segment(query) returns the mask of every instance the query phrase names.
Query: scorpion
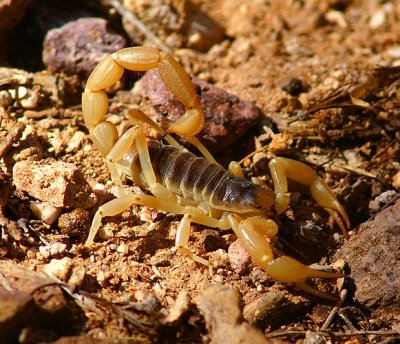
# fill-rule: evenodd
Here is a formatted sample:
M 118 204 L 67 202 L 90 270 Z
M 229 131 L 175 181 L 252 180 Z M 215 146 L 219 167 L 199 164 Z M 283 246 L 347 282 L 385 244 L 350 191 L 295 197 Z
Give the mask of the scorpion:
M 270 241 L 278 233 L 278 225 L 270 218 L 273 213 L 281 214 L 288 208 L 290 197 L 287 178 L 310 187 L 310 192 L 316 203 L 327 211 L 344 231 L 350 226 L 347 214 L 332 191 L 313 169 L 303 163 L 287 158 L 277 157 L 268 162 L 275 191 L 257 179 L 246 180 L 240 165 L 232 161 L 227 170 L 217 163 L 211 154 L 195 135 L 201 131 L 205 122 L 205 116 L 191 80 L 180 64 L 168 53 L 153 47 L 139 46 L 125 48 L 104 57 L 94 69 L 88 79 L 82 97 L 82 110 L 84 122 L 90 133 L 90 137 L 96 147 L 105 157 L 112 180 L 118 187 L 118 194 L 116 198 L 100 206 L 95 214 L 85 245 L 91 247 L 103 217 L 116 215 L 136 204 L 183 216 L 178 225 L 175 243 L 178 252 L 187 255 L 190 259 L 210 267 L 210 262 L 194 253 L 188 245 L 192 223 L 225 230 L 233 229 L 256 264 L 276 280 L 286 283 L 292 283 L 297 287 L 317 296 L 332 300 L 334 296 L 311 286 L 307 282 L 307 278 L 338 279 L 344 274 L 313 269 L 286 255 L 275 257 Z M 121 78 L 125 70 L 143 72 L 154 68 L 158 69 L 164 84 L 185 107 L 185 112 L 177 121 L 168 123 L 164 130 L 139 109 L 126 110 L 127 114 L 135 124 L 119 136 L 114 124 L 106 120 L 108 109 L 108 97 L 105 90 Z M 136 184 L 148 190 L 150 194 L 127 194 L 120 179 L 123 173 Z M 175 134 L 194 145 L 203 156 L 195 156 L 174 139 Z M 162 136 L 162 141 L 148 140 L 145 135 L 145 124 L 149 126 Z

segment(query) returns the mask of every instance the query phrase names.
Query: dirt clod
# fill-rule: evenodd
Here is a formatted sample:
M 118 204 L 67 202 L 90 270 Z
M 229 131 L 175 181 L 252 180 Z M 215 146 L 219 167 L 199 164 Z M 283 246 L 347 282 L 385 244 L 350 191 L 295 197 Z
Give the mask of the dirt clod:
M 264 344 L 269 342 L 262 334 L 262 332 L 254 328 L 243 319 L 239 293 L 234 289 L 228 286 L 215 285 L 207 289 L 203 294 L 199 302 L 199 307 L 201 312 L 205 318 L 207 326 L 211 333 L 212 342 L 216 344 L 220 343 L 245 344 L 243 343 L 254 344 Z
M 74 208 L 88 208 L 93 206 L 96 202 L 96 198 L 88 184 L 77 167 L 73 164 L 50 160 L 43 160 L 39 162 L 25 161 L 21 161 L 15 164 L 13 170 L 13 177 L 14 183 L 19 190 L 26 192 L 33 197 L 42 201 L 47 202 L 55 207 Z
M 77 236 L 86 237 L 89 228 L 91 223 L 92 218 L 90 216 L 89 212 L 83 209 L 79 208 L 66 213 L 60 215 L 58 219 L 58 226 L 63 233 L 67 234 L 72 237 L 73 236 Z

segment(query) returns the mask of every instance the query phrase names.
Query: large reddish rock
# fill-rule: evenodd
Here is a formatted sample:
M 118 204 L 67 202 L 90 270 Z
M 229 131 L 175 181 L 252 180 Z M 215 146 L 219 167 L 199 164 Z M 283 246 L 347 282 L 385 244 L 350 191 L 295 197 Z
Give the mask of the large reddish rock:
M 196 90 L 201 99 L 201 105 L 205 113 L 206 121 L 204 129 L 200 132 L 199 137 L 202 142 L 209 149 L 213 152 L 220 151 L 239 139 L 243 135 L 252 127 L 257 124 L 263 115 L 260 109 L 253 104 L 199 79 L 193 79 Z M 141 84 L 144 94 L 149 98 L 151 103 L 158 115 L 160 120 L 166 120 L 175 121 L 184 114 L 185 110 L 183 105 L 167 88 L 163 82 L 157 70 L 149 70 L 141 80 Z
M 87 77 L 99 62 L 104 55 L 110 54 L 126 46 L 126 41 L 122 36 L 115 33 L 110 30 L 107 25 L 107 21 L 101 18 L 82 18 L 77 20 L 71 21 L 59 28 L 49 30 L 46 35 L 43 45 L 43 62 L 48 69 L 53 72 L 63 72 L 70 75 L 76 74 Z

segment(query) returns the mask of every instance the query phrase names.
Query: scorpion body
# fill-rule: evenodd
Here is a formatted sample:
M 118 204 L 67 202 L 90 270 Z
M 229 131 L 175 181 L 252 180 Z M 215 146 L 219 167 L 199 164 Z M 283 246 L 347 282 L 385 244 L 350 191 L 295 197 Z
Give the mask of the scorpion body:
M 203 157 L 199 157 L 190 152 L 181 150 L 173 146 L 164 144 L 155 140 L 148 140 L 148 146 L 150 159 L 158 182 L 178 196 L 208 205 L 211 209 L 249 215 L 265 213 L 274 203 L 275 195 L 272 190 L 262 185 L 252 183 L 247 179 L 234 175 L 219 165 L 209 161 Z M 133 151 L 122 160 L 130 165 L 131 172 L 127 176 L 138 176 L 141 184 L 145 184 L 145 180 L 137 153 Z
M 223 169 L 195 136 L 204 127 L 205 117 L 191 80 L 182 67 L 171 55 L 156 48 L 148 47 L 134 47 L 123 49 L 105 57 L 96 67 L 88 79 L 82 98 L 82 109 L 84 121 L 93 142 L 105 157 L 113 180 L 118 187 L 118 197 L 100 206 L 95 214 L 85 246 L 91 246 L 104 217 L 118 214 L 135 204 L 143 205 L 182 216 L 177 231 L 175 244 L 177 251 L 202 264 L 211 266 L 209 262 L 193 253 L 189 247 L 191 222 L 225 230 L 232 229 L 241 240 L 256 264 L 266 271 L 271 277 L 283 282 L 294 283 L 297 287 L 324 298 L 336 299 L 331 295 L 309 286 L 306 282 L 306 278 L 340 278 L 342 274 L 315 270 L 287 256 L 275 257 L 269 239 L 277 234 L 278 226 L 269 216 L 274 212 L 279 215 L 287 209 L 289 201 L 287 178 L 309 186 L 311 194 L 317 203 L 329 212 L 345 233 L 350 224 L 347 215 L 332 191 L 313 169 L 303 163 L 290 159 L 278 157 L 270 161 L 269 166 L 274 187 L 274 192 L 259 181 L 244 179 L 242 170 L 237 163 L 230 163 L 228 170 Z M 120 136 L 114 124 L 106 120 L 108 108 L 108 97 L 105 90 L 119 80 L 126 69 L 136 71 L 146 71 L 156 67 L 165 85 L 186 108 L 185 114 L 164 130 L 138 109 L 130 109 L 127 113 L 136 125 L 128 129 Z M 128 176 L 134 183 L 146 189 L 151 193 L 126 194 L 121 178 L 121 174 Z M 172 137 L 172 132 L 196 147 L 203 157 L 198 157 L 189 152 Z M 152 127 L 168 144 L 146 139 L 145 125 Z

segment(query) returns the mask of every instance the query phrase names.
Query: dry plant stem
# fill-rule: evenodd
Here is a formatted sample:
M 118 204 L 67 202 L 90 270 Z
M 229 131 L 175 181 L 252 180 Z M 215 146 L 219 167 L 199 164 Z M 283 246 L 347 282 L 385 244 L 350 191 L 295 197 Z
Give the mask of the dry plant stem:
M 29 220 L 25 219 L 26 218 L 22 218 L 17 221 L 17 225 L 26 233 L 32 232 L 45 246 L 50 246 L 50 243 L 29 225 Z
M 156 46 L 157 46 L 171 54 L 173 52 L 171 48 L 160 40 L 157 36 L 146 27 L 132 12 L 126 10 L 124 6 L 117 0 L 107 0 L 117 11 L 120 15 L 126 19 L 129 23 L 135 27 L 144 35 L 150 40 L 154 42 Z
M 15 144 L 19 140 L 22 134 L 25 129 L 25 124 L 14 120 L 8 115 L 4 108 L 0 108 L 0 160 L 4 156 L 14 143 Z M 2 138 L 2 131 L 5 131 L 5 138 Z
M 347 316 L 339 311 L 338 313 L 339 317 L 343 320 L 350 329 L 352 331 L 357 331 L 356 327 L 355 327 L 347 317 Z
M 343 289 L 340 294 L 340 299 L 335 307 L 333 307 L 330 313 L 327 318 L 323 324 L 320 329 L 320 331 L 323 331 L 328 329 L 333 319 L 339 310 L 342 306 L 347 296 L 348 291 L 346 290 L 348 289 Z

